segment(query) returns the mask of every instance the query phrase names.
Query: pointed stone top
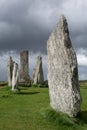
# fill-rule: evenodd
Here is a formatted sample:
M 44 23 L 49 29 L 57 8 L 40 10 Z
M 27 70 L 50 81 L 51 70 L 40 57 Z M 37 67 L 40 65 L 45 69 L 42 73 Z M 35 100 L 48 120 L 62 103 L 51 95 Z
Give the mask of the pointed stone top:
M 66 20 L 66 17 L 63 15 L 61 15 L 60 18 L 62 21 Z
M 64 32 L 62 33 L 68 33 L 69 34 L 67 21 L 65 16 L 63 15 L 61 15 L 59 21 L 57 25 L 58 27 L 59 32 L 60 30 Z
M 58 23 L 57 24 L 56 28 L 55 29 L 51 34 L 49 38 L 47 44 L 48 42 L 48 47 L 50 43 L 51 44 L 49 41 L 51 41 L 55 40 L 55 42 L 52 42 L 53 45 L 53 43 L 56 44 L 56 41 L 55 39 L 59 40 L 57 41 L 62 41 L 61 44 L 69 48 L 72 46 L 71 41 L 69 35 L 68 25 L 66 17 L 63 15 L 61 15 Z M 59 44 L 59 43 L 58 42 L 58 44 Z
M 9 56 L 9 59 L 12 59 L 12 56 Z
M 9 56 L 8 61 L 10 61 L 8 62 L 13 61 L 12 56 Z
M 39 55 L 37 58 L 38 60 L 42 60 L 42 57 Z
M 61 15 L 59 19 L 59 23 L 63 23 L 67 22 L 66 17 L 63 15 Z

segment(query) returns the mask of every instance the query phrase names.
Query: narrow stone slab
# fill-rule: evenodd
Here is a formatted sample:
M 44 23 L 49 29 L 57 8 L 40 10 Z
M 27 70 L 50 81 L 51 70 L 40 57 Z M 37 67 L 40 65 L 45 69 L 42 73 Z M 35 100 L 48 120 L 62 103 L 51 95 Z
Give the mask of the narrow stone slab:
M 18 68 L 18 64 L 15 62 L 14 61 L 13 68 L 12 81 L 12 91 L 17 91 L 18 89 L 18 81 L 19 75 Z
M 8 82 L 8 86 L 10 86 L 11 88 L 12 84 L 12 79 L 13 67 L 13 61 L 11 56 L 10 55 L 7 65 L 7 72 Z
M 33 76 L 34 80 L 33 78 L 33 84 L 42 84 L 44 82 L 44 78 L 42 64 L 42 58 L 43 57 L 39 56 L 37 58 L 37 64 L 35 70 L 34 68 Z
M 28 50 L 24 50 L 26 51 L 22 51 L 20 54 L 20 82 L 26 82 L 30 81 L 29 74 L 29 67 L 28 54 Z
M 55 30 L 53 32 L 49 38 L 47 42 L 47 49 L 48 67 L 48 81 L 49 85 L 50 103 L 51 105 L 54 110 L 62 112 L 67 114 L 72 117 L 75 117 L 80 110 L 81 100 L 80 91 L 78 81 L 78 68 L 76 54 L 72 46 L 71 41 L 69 36 L 69 32 L 66 18 L 62 15 L 57 25 Z

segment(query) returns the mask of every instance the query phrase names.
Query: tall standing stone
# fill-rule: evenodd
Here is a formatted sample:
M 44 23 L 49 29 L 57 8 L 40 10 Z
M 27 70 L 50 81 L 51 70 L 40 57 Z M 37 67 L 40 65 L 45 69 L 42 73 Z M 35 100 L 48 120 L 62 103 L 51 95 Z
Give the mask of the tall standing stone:
M 18 81 L 19 75 L 18 68 L 18 64 L 14 62 L 13 67 L 12 82 L 12 91 L 17 91 L 18 89 Z
M 35 77 L 36 69 L 34 67 L 33 72 L 33 80 Z
M 50 103 L 51 105 L 54 110 L 62 112 L 67 114 L 72 117 L 75 117 L 80 110 L 81 100 L 80 92 L 79 88 L 78 79 L 78 71 L 77 60 L 75 52 L 72 46 L 71 41 L 69 35 L 68 27 L 66 18 L 63 16 L 61 16 L 58 24 L 57 24 L 56 28 L 49 38 L 47 42 L 48 63 L 48 81 L 49 85 Z
M 42 58 L 43 57 L 39 56 L 37 58 L 37 64 L 35 70 L 34 68 L 34 72 L 33 77 L 34 77 L 33 82 L 34 80 L 33 84 L 40 84 L 41 82 L 41 85 L 44 81 L 44 78 L 42 64 Z
M 12 79 L 13 67 L 13 61 L 11 56 L 10 56 L 8 61 L 7 68 L 7 72 L 8 82 L 8 86 L 10 86 L 11 88 L 12 84 Z
M 29 80 L 29 69 L 28 56 L 28 51 L 26 49 L 24 52 L 23 50 L 20 54 L 20 82 L 28 82 Z

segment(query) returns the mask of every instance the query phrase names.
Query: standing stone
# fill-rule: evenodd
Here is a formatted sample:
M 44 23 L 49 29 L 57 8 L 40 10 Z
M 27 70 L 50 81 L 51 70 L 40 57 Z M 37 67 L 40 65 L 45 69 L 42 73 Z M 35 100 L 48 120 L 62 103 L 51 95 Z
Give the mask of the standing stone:
M 68 27 L 66 18 L 63 16 L 61 16 L 58 24 L 57 24 L 56 28 L 49 38 L 47 42 L 48 63 L 48 81 L 49 85 L 50 103 L 51 105 L 54 110 L 62 112 L 67 114 L 72 117 L 75 117 L 80 110 L 81 100 L 80 92 L 79 88 L 78 79 L 78 69 L 76 55 L 71 43 L 71 41 L 69 35 Z
M 33 75 L 34 79 L 33 78 L 34 83 L 32 84 L 40 84 L 41 82 L 41 85 L 44 81 L 44 78 L 42 64 L 42 58 L 43 57 L 39 56 L 37 58 L 37 65 Z
M 18 64 L 14 62 L 13 69 L 12 82 L 12 91 L 17 91 L 18 89 Z
M 36 69 L 34 67 L 33 72 L 33 80 L 35 77 Z
M 8 61 L 7 68 L 7 72 L 8 82 L 8 86 L 10 86 L 11 88 L 12 84 L 12 78 L 13 66 L 13 61 L 11 56 L 10 56 Z
M 22 51 L 20 54 L 20 82 L 28 82 L 29 80 L 29 69 L 28 56 L 28 51 L 26 50 L 27 51 Z

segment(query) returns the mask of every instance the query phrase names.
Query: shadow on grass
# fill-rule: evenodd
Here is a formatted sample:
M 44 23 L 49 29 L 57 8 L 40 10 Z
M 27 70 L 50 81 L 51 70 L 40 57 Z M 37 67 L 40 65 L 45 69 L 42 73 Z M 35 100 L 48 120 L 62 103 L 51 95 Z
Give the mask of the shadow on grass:
M 0 98 L 7 98 L 11 96 L 10 94 L 2 94 L 1 96 L 0 94 Z
M 28 95 L 39 94 L 41 92 L 20 92 L 17 94 L 24 95 Z
M 79 111 L 77 118 L 82 121 L 82 122 L 87 124 L 87 111 L 81 111 L 80 113 Z

